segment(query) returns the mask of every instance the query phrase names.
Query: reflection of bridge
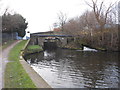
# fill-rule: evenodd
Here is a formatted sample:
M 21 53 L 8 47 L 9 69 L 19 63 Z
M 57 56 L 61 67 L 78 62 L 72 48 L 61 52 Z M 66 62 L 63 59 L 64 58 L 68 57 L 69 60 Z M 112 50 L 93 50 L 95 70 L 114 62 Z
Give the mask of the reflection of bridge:
M 50 45 L 51 44 L 56 44 L 58 47 L 63 46 L 67 44 L 68 44 L 69 40 L 74 37 L 71 35 L 59 35 L 55 34 L 52 32 L 53 33 L 49 32 L 44 32 L 42 33 L 35 33 L 30 35 L 31 39 L 30 43 L 33 45 L 40 45 L 44 47 L 46 44 L 46 43 Z

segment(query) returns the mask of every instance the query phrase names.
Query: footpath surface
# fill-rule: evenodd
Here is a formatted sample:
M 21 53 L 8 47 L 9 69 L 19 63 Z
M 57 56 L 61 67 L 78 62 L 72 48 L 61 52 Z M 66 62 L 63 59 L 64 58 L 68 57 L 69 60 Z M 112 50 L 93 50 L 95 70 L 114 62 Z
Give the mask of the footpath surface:
M 1 48 L 0 51 L 0 90 L 4 87 L 4 74 L 7 62 L 9 62 L 8 57 L 8 55 L 11 49 L 17 44 L 22 40 L 18 41 L 17 41 L 13 43 L 9 46 L 3 50 Z

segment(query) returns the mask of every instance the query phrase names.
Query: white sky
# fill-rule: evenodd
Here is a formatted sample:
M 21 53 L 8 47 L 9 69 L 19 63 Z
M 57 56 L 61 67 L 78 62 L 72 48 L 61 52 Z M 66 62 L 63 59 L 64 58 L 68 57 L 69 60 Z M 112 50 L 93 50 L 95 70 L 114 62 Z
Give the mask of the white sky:
M 89 6 L 85 4 L 84 0 L 3 0 L 2 3 L 3 1 L 2 7 L 4 8 L 8 7 L 12 10 L 13 10 L 18 13 L 22 15 L 28 22 L 28 26 L 27 31 L 30 31 L 31 33 L 40 32 L 49 31 L 52 26 L 53 28 L 53 23 L 57 22 L 58 18 L 57 17 L 57 13 L 59 13 L 59 11 L 60 11 L 67 14 L 68 18 L 70 18 L 81 15 L 85 10 L 90 9 L 90 7 Z M 115 2 L 115 0 L 103 0 L 108 2 L 110 1 L 111 2 Z M 90 0 L 85 0 L 88 2 L 90 2 Z M 98 0 L 100 1 L 102 0 Z

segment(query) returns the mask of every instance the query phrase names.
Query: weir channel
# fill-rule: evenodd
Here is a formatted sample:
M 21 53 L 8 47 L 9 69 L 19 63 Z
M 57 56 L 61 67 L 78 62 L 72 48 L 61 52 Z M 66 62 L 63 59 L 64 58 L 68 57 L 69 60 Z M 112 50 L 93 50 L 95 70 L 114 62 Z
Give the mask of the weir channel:
M 57 48 L 59 49 L 51 50 L 46 50 L 43 52 L 30 55 L 27 55 L 25 58 L 26 60 L 37 73 L 41 76 L 42 76 L 45 81 L 48 82 L 49 85 L 54 88 L 90 88 L 120 88 L 120 76 L 119 57 L 120 59 L 119 53 L 115 52 L 101 52 L 93 50 L 78 51 L 73 50 L 61 49 Z

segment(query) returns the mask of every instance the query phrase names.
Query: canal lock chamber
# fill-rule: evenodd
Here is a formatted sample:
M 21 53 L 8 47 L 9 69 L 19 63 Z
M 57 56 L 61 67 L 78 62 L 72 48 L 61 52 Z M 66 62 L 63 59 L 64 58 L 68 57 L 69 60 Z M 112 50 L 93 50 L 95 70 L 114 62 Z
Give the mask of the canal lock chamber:
M 59 39 L 57 38 L 51 37 L 47 37 L 49 38 L 46 38 L 43 44 L 43 48 L 44 50 L 48 49 L 53 50 L 53 49 L 57 49 L 59 44 L 61 43 Z
M 56 49 L 57 47 L 57 43 L 55 42 L 44 42 L 43 50 L 44 48 L 44 50 L 49 49 Z

